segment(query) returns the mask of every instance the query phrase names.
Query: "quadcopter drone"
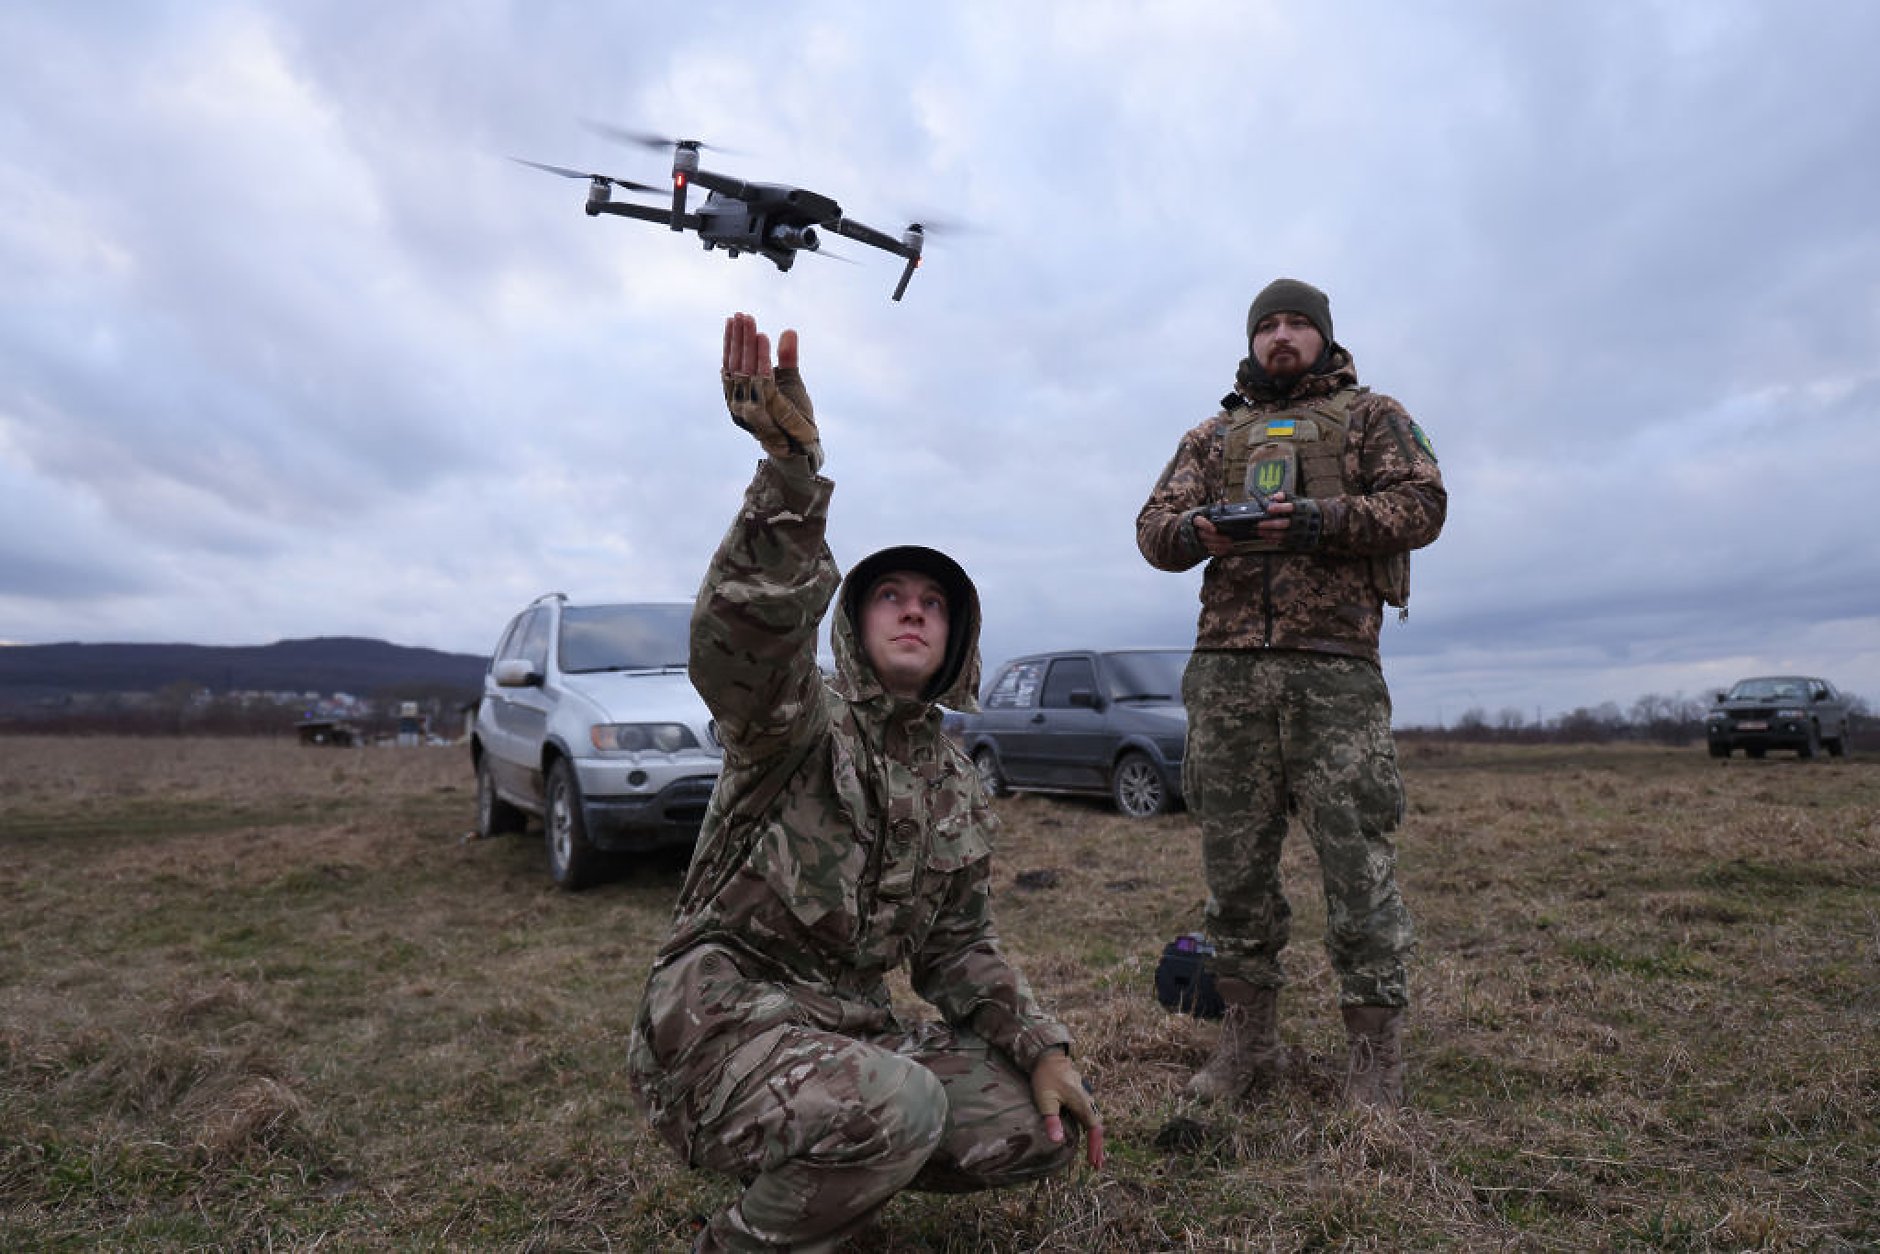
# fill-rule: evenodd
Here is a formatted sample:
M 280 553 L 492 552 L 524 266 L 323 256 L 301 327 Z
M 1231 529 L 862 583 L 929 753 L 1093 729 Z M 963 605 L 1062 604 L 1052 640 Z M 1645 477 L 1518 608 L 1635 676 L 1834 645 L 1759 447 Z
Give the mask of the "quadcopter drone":
M 748 182 L 700 168 L 699 152 L 711 146 L 692 139 L 670 139 L 591 123 L 593 129 L 617 139 L 656 149 L 671 147 L 673 155 L 670 208 L 613 200 L 612 191 L 617 187 L 630 192 L 657 193 L 665 189 L 599 173 L 590 173 L 518 158 L 519 163 L 565 177 L 590 180 L 585 210 L 588 215 L 610 214 L 668 224 L 672 232 L 696 231 L 706 251 L 723 247 L 733 259 L 746 252 L 764 255 L 781 271 L 789 271 L 800 252 L 816 252 L 821 248 L 820 228 L 905 258 L 905 264 L 891 298 L 899 302 L 920 260 L 927 230 L 919 223 L 910 223 L 899 239 L 844 216 L 837 201 L 815 192 L 781 184 Z M 695 212 L 687 212 L 687 194 L 693 183 L 708 190 L 707 199 Z

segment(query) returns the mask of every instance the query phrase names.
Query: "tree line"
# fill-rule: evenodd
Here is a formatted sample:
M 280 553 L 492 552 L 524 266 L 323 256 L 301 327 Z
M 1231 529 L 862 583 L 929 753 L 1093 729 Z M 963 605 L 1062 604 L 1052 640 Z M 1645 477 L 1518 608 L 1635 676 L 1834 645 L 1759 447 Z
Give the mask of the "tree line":
M 155 735 L 293 735 L 306 713 L 299 707 L 245 702 L 180 681 L 136 700 L 103 698 L 0 712 L 0 732 L 29 733 Z M 1685 745 L 1703 741 L 1710 702 L 1684 696 L 1650 693 L 1636 699 L 1627 710 L 1610 701 L 1542 718 L 1509 705 L 1492 714 L 1482 707 L 1469 707 L 1451 725 L 1403 727 L 1408 735 L 1488 743 L 1599 743 L 1627 741 Z M 413 700 L 433 731 L 454 738 L 477 694 L 454 685 L 426 682 L 379 688 L 370 698 L 371 713 L 346 719 L 366 738 L 394 732 L 401 703 Z M 1850 697 L 1850 748 L 1880 748 L 1880 718 L 1864 698 Z
M 1627 710 L 1612 701 L 1576 708 L 1554 716 L 1530 718 L 1517 707 L 1504 707 L 1492 716 L 1482 707 L 1469 707 L 1451 726 L 1405 728 L 1413 734 L 1492 743 L 1596 743 L 1630 741 L 1683 745 L 1703 740 L 1711 702 L 1685 696 L 1650 693 L 1636 699 Z M 1848 696 L 1851 747 L 1880 745 L 1880 721 L 1865 698 Z
M 0 733 L 26 734 L 172 736 L 294 736 L 303 722 L 319 715 L 304 702 L 255 701 L 209 690 L 189 681 L 176 681 L 152 693 L 116 693 L 73 696 L 0 711 Z M 366 739 L 391 736 L 401 727 L 400 708 L 412 702 L 432 732 L 453 739 L 460 733 L 465 711 L 474 704 L 478 694 L 454 684 L 421 681 L 378 688 L 358 708 L 340 717 Z

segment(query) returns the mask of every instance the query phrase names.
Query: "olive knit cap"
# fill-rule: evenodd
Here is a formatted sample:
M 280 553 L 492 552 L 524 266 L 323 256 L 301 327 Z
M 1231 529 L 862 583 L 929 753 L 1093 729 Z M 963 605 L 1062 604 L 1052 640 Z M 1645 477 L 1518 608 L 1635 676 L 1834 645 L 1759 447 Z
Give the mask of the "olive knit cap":
M 1289 278 L 1280 278 L 1270 283 L 1257 294 L 1249 310 L 1247 321 L 1247 336 L 1250 344 L 1257 324 L 1264 318 L 1277 312 L 1293 312 L 1303 315 L 1313 323 L 1329 347 L 1334 341 L 1333 327 L 1327 294 L 1312 285 Z

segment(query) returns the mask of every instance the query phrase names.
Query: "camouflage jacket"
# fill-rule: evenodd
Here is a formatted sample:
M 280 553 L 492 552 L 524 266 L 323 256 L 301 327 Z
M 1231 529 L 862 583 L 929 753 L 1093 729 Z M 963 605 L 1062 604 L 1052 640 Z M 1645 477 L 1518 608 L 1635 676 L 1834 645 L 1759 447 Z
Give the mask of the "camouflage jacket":
M 637 1094 L 661 1131 L 698 1122 L 743 1047 L 779 1025 L 795 1023 L 855 1035 L 897 1030 L 884 975 L 905 964 L 914 989 L 952 1023 L 968 1027 L 1028 1070 L 1047 1047 L 1070 1041 L 1066 1030 L 1042 1012 L 1023 977 L 1002 955 L 991 916 L 990 853 L 996 822 L 972 765 L 946 736 L 935 704 L 893 697 L 880 687 L 845 611 L 831 616 L 836 677 L 827 683 L 817 665 L 815 636 L 838 580 L 824 537 L 831 484 L 800 459 L 763 461 L 697 595 L 692 625 L 691 678 L 716 718 L 727 755 L 676 910 L 672 932 L 656 955 L 630 1047 L 630 1070 Z M 938 700 L 954 709 L 976 710 L 978 605 L 950 608 L 950 630 L 971 632 L 960 668 Z
M 1446 515 L 1447 494 L 1430 445 L 1398 401 L 1380 394 L 1360 391 L 1351 407 L 1343 455 L 1344 494 L 1320 501 L 1323 523 L 1322 543 L 1312 551 L 1238 554 L 1210 559 L 1203 575 L 1197 649 L 1289 648 L 1377 659 L 1383 602 L 1374 559 L 1428 545 L 1438 535 Z M 1138 547 L 1152 566 L 1171 571 L 1187 570 L 1208 557 L 1193 527 L 1196 512 L 1227 497 L 1223 471 L 1225 436 L 1231 417 L 1225 409 L 1187 432 L 1136 519 Z M 1301 379 L 1286 393 L 1251 381 L 1244 368 L 1235 389 L 1252 414 L 1278 411 L 1358 385 L 1355 368 L 1347 351 L 1335 346 L 1328 369 Z

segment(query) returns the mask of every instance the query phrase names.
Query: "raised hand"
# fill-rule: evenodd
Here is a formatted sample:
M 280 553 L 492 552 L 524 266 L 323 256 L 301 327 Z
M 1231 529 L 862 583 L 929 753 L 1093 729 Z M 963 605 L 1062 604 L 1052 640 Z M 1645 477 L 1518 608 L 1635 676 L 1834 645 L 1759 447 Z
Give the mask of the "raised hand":
M 778 362 L 773 370 L 769 338 L 757 329 L 755 318 L 739 312 L 726 320 L 721 376 L 728 409 L 734 422 L 753 434 L 771 457 L 810 456 L 813 463 L 820 466 L 821 450 L 811 402 L 798 370 L 798 337 L 794 330 L 784 330 L 778 340 Z

